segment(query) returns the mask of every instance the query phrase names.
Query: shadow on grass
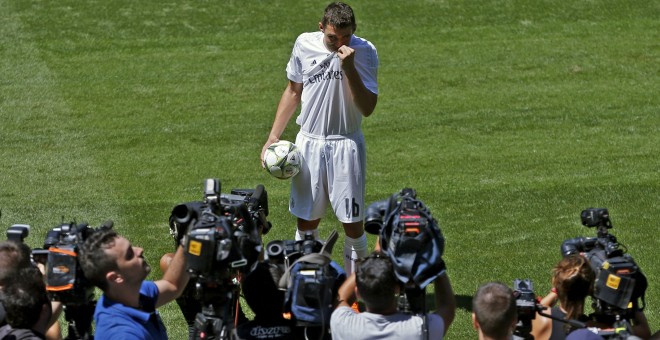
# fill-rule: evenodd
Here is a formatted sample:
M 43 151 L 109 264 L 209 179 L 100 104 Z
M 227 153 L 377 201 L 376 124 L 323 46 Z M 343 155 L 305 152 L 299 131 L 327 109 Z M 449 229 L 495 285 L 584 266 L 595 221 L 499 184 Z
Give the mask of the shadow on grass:
M 472 311 L 472 302 L 473 296 L 463 295 L 455 295 L 456 303 L 457 310 L 460 309 L 464 310 L 469 313 L 473 312 Z M 427 293 L 425 298 L 426 306 L 432 306 L 431 310 L 435 310 L 436 303 L 435 302 L 435 297 L 433 293 Z

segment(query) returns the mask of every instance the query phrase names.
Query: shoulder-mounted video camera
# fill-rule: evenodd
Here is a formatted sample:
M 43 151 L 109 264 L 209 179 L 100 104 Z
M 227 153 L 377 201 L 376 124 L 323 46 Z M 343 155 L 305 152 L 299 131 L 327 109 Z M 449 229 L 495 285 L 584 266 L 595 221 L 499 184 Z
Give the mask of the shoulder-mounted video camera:
M 262 185 L 258 185 L 255 189 L 233 189 L 230 194 L 221 194 L 220 180 L 216 179 L 205 179 L 203 201 L 199 201 L 180 204 L 174 207 L 170 219 L 170 230 L 176 241 L 184 246 L 187 259 L 187 270 L 193 277 L 209 281 L 220 281 L 225 278 L 228 271 L 235 270 L 246 272 L 255 264 L 262 249 L 261 236 L 270 230 L 271 224 L 266 218 L 268 211 L 267 193 Z
M 108 221 L 97 228 L 92 228 L 86 223 L 77 224 L 73 222 L 60 224 L 49 231 L 45 239 L 43 249 L 32 249 L 32 257 L 33 261 L 44 265 L 45 273 L 46 289 L 50 298 L 63 304 L 65 319 L 67 323 L 68 334 L 67 339 L 93 339 L 91 326 L 93 313 L 96 303 L 94 296 L 94 287 L 86 278 L 79 263 L 79 250 L 85 240 L 93 233 L 101 229 L 109 229 L 113 227 L 113 221 Z M 7 238 L 22 243 L 29 233 L 30 225 L 16 224 L 11 226 L 7 232 Z
M 176 300 L 188 324 L 191 337 L 197 339 L 201 333 L 210 338 L 226 338 L 231 331 L 233 319 L 238 313 L 237 303 L 240 291 L 239 278 L 241 273 L 249 273 L 257 263 L 262 249 L 261 234 L 265 234 L 271 229 L 271 224 L 266 218 L 269 212 L 267 194 L 263 185 L 259 185 L 254 189 L 233 189 L 230 194 L 221 194 L 221 185 L 219 179 L 205 179 L 203 200 L 179 204 L 174 207 L 169 219 L 170 234 L 174 237 L 176 247 L 180 244 L 184 247 L 187 264 L 186 269 L 191 278 L 182 295 Z
M 112 221 L 108 221 L 97 228 L 92 228 L 86 223 L 76 224 L 75 222 L 63 223 L 51 229 L 46 235 L 43 248 L 36 248 L 32 250 L 32 257 L 34 261 L 45 265 L 46 288 L 51 299 L 70 305 L 85 305 L 94 299 L 94 286 L 87 281 L 78 262 L 79 246 L 93 233 L 100 229 L 110 229 L 113 225 Z M 25 224 L 14 224 L 7 231 L 7 239 L 22 243 L 29 233 L 30 226 Z
M 648 285 L 647 279 L 631 255 L 626 253 L 626 247 L 618 242 L 615 236 L 608 233 L 612 226 L 607 208 L 589 208 L 581 211 L 581 220 L 583 225 L 590 228 L 597 228 L 597 237 L 578 237 L 564 241 L 561 246 L 561 251 L 563 256 L 582 253 L 588 259 L 596 277 L 593 294 L 594 300 L 593 306 L 595 311 L 593 317 L 602 322 L 611 323 L 618 319 L 632 320 L 635 310 L 643 310 L 645 303 L 645 292 Z
M 386 199 L 372 203 L 366 210 L 364 225 L 367 232 L 379 236 L 381 251 L 389 256 L 393 264 L 397 279 L 404 285 L 406 301 L 400 302 L 400 310 L 415 313 L 425 313 L 424 288 L 436 278 L 444 273 L 446 267 L 442 257 L 444 249 L 444 238 L 436 220 L 423 202 L 417 199 L 417 194 L 415 190 L 410 188 L 405 188 Z
M 101 229 L 110 229 L 114 226 L 112 221 L 108 221 L 97 228 L 92 228 L 86 223 L 76 224 L 75 222 L 63 223 L 53 228 L 48 232 L 44 242 L 44 250 L 48 251 L 46 263 L 46 287 L 52 299 L 60 301 L 68 305 L 84 305 L 94 300 L 94 286 L 86 279 L 78 261 L 79 250 L 84 241 L 93 233 Z
M 315 240 L 312 232 L 305 233 L 304 240 L 296 240 L 271 241 L 267 246 L 266 251 L 271 271 L 275 270 L 280 278 L 278 284 L 279 288 L 285 292 L 284 299 L 284 312 L 289 313 L 296 326 L 311 327 L 320 327 L 322 335 L 329 324 L 332 311 L 339 287 L 346 278 L 346 274 L 341 266 L 331 259 L 332 250 L 338 237 L 337 231 L 333 231 L 325 242 Z

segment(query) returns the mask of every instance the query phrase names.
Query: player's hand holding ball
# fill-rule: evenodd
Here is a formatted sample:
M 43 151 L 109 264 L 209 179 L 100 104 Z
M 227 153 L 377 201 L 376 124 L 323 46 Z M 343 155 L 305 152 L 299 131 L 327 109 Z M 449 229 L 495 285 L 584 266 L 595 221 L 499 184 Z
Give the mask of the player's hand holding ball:
M 296 175 L 300 171 L 302 164 L 302 157 L 296 145 L 288 141 L 280 140 L 270 145 L 265 151 L 263 157 L 263 166 L 271 175 L 279 179 L 288 179 Z

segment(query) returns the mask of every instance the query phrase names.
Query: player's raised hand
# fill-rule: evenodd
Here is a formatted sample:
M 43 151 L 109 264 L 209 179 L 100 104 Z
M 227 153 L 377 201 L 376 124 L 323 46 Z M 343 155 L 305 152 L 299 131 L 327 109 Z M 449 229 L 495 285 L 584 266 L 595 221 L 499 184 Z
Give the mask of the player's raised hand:
M 355 50 L 352 48 L 345 45 L 343 45 L 337 50 L 337 54 L 341 61 L 342 65 L 343 68 L 348 67 L 346 66 L 353 67 L 354 66 L 354 62 Z

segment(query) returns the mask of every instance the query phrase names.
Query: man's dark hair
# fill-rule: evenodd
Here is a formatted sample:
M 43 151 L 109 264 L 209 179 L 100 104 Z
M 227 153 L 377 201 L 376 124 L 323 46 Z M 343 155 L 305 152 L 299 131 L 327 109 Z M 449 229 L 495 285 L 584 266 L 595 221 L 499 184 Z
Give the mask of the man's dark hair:
M 359 264 L 356 271 L 356 284 L 360 298 L 364 301 L 368 308 L 376 312 L 391 307 L 395 297 L 395 293 L 399 284 L 396 278 L 391 260 L 388 256 L 379 252 L 375 252 L 363 259 Z
M 4 286 L 9 279 L 15 276 L 18 270 L 24 268 L 31 267 L 31 258 L 30 260 L 31 251 L 29 247 L 23 243 L 7 240 L 0 242 L 0 286 Z
M 114 230 L 110 229 L 104 230 L 102 229 L 90 235 L 85 241 L 81 247 L 79 261 L 86 278 L 93 284 L 105 291 L 108 286 L 106 279 L 106 274 L 111 271 L 118 269 L 117 260 L 106 253 L 106 249 L 112 247 L 118 235 Z
M 321 22 L 324 27 L 327 25 L 331 25 L 337 28 L 344 28 L 351 27 L 355 31 L 357 26 L 354 14 L 352 8 L 348 5 L 342 2 L 332 2 L 325 8 L 324 15 Z
M 480 328 L 484 335 L 491 337 L 498 338 L 506 337 L 511 330 L 513 323 L 517 316 L 516 301 L 512 290 L 507 286 L 498 282 L 491 282 L 483 285 L 478 289 L 473 299 L 473 310 Z
M 18 270 L 16 276 L 8 280 L 3 289 L 2 302 L 6 311 L 6 321 L 12 328 L 19 329 L 31 329 L 40 318 L 42 309 L 44 305 L 51 309 L 50 300 L 48 296 L 42 275 L 36 267 L 29 267 Z

